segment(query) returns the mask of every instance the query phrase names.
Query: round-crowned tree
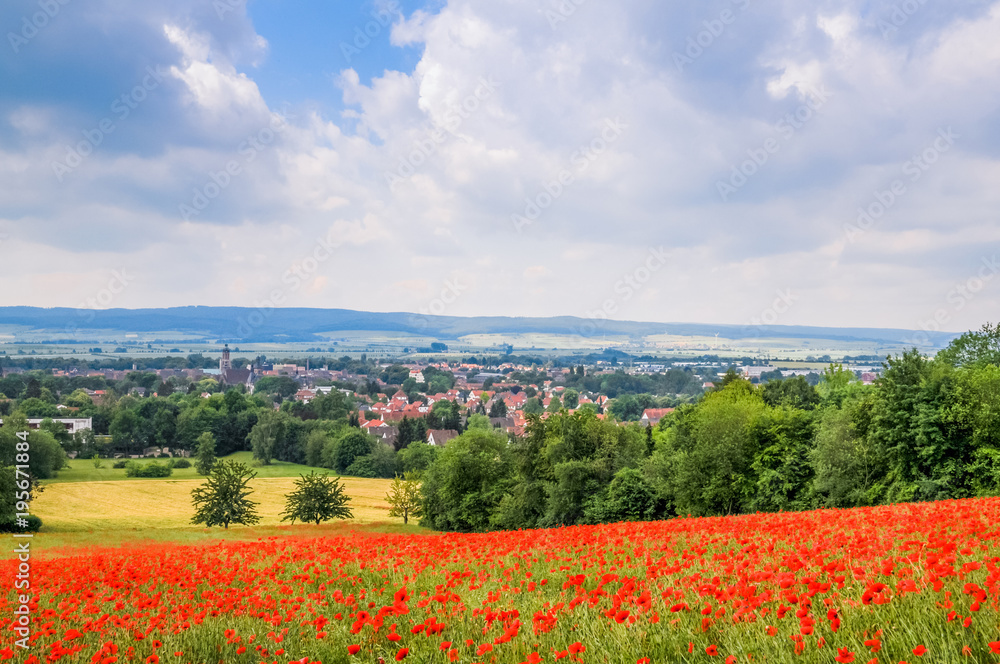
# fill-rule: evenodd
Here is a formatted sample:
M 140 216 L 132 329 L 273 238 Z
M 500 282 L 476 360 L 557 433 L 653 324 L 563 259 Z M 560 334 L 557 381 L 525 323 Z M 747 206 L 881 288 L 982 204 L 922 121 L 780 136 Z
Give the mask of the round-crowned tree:
M 209 526 L 222 525 L 227 529 L 230 524 L 254 525 L 260 521 L 260 517 L 256 510 L 258 504 L 248 498 L 253 491 L 247 485 L 257 474 L 248 466 L 235 460 L 223 460 L 215 465 L 205 483 L 192 491 L 192 497 L 196 511 L 191 523 Z
M 320 475 L 312 472 L 308 475 L 302 475 L 295 482 L 295 490 L 287 496 L 282 521 L 290 520 L 293 524 L 297 520 L 318 524 L 334 518 L 341 519 L 354 518 L 351 510 L 347 507 L 350 497 L 345 494 L 339 478 L 332 478 L 327 475 Z

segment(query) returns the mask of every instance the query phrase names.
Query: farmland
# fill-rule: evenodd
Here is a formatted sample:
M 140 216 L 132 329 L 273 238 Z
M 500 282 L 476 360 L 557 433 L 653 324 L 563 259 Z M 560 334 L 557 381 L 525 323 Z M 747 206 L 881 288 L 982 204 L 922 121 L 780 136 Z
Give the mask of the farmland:
M 998 607 L 1000 588 L 1000 499 L 989 498 L 840 510 L 702 518 L 480 534 L 406 534 L 330 529 L 321 537 L 263 537 L 258 541 L 234 540 L 197 544 L 153 543 L 121 549 L 92 547 L 32 561 L 32 661 L 101 662 L 305 662 L 384 661 L 445 662 L 669 662 L 1000 662 Z M 0 657 L 12 653 L 12 593 L 7 592 L 0 615 Z M 3 562 L 2 582 L 10 592 L 15 563 Z
M 49 485 L 32 504 L 33 511 L 43 519 L 46 532 L 128 529 L 178 528 L 189 525 L 193 510 L 191 506 L 191 491 L 204 480 L 198 479 L 148 479 L 131 481 L 71 482 Z M 357 522 L 394 521 L 387 516 L 389 507 L 383 499 L 391 481 L 379 479 L 342 478 L 341 482 L 352 499 L 350 504 Z M 261 525 L 275 525 L 279 523 L 287 494 L 294 490 L 291 476 L 253 479 L 250 486 L 255 491 L 250 497 L 260 504 L 258 510 L 262 518 Z
M 329 471 L 291 463 L 279 462 L 253 468 L 258 476 L 250 483 L 262 520 L 255 529 L 235 525 L 227 531 L 190 525 L 193 512 L 191 491 L 206 479 L 191 468 L 176 468 L 168 479 L 127 478 L 124 469 L 114 468 L 106 461 L 97 469 L 90 460 L 70 460 L 58 477 L 48 481 L 32 503 L 32 512 L 43 520 L 45 530 L 35 536 L 33 547 L 37 553 L 69 547 L 140 543 L 152 541 L 189 542 L 226 539 L 257 538 L 262 535 L 302 535 L 302 528 L 280 522 L 286 495 L 293 490 L 293 482 L 301 474 Z M 420 531 L 419 526 L 402 526 L 402 519 L 388 516 L 389 506 L 384 499 L 391 480 L 343 477 L 341 481 L 350 500 L 353 518 L 345 522 L 351 527 L 375 527 L 381 530 L 412 532 Z M 251 463 L 250 453 L 239 452 L 225 458 Z M 325 532 L 331 527 L 343 529 L 343 525 L 324 525 L 308 532 Z M 9 551 L 0 556 L 9 557 Z

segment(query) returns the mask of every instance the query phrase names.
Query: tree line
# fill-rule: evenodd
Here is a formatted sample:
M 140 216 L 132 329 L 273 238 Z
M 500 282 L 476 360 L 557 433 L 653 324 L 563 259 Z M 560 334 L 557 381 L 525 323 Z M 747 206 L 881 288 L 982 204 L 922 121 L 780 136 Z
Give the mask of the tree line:
M 1000 327 L 989 325 L 961 336 L 931 360 L 914 349 L 886 359 L 882 376 L 872 385 L 862 385 L 851 372 L 831 364 L 815 387 L 801 376 L 754 385 L 732 371 L 695 403 L 681 405 L 654 428 L 602 419 L 590 411 L 531 418 L 525 436 L 511 441 L 496 431 L 472 430 L 449 442 L 423 473 L 423 524 L 442 531 L 478 531 L 666 518 L 682 515 L 704 516 L 828 507 L 836 508 L 1000 494 L 1000 346 Z

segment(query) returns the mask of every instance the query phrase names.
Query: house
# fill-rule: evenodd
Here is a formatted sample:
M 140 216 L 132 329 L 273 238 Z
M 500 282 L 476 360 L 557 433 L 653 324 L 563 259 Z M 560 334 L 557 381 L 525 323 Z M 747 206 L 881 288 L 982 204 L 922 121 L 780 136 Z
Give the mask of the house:
M 641 418 L 640 421 L 643 425 L 655 426 L 664 416 L 674 411 L 674 408 L 663 408 L 661 409 L 653 408 L 651 409 L 645 409 Z
M 399 431 L 398 427 L 392 426 L 383 426 L 376 429 L 371 430 L 368 432 L 379 438 L 383 442 L 395 449 Z
M 446 443 L 459 435 L 458 431 L 449 429 L 450 430 L 428 430 L 426 441 L 428 444 L 440 447 L 444 447 Z
M 306 389 L 301 390 L 297 391 L 294 397 L 295 400 L 307 404 L 315 398 L 316 398 L 317 394 L 314 390 Z
M 515 421 L 513 417 L 509 416 L 507 417 L 498 417 L 490 418 L 491 425 L 495 428 L 500 429 L 506 433 L 512 433 L 515 427 Z
M 29 429 L 35 430 L 39 429 L 42 422 L 46 419 L 51 419 L 53 422 L 61 424 L 65 427 L 68 433 L 72 435 L 80 431 L 92 429 L 92 418 L 27 418 Z M 0 426 L 3 426 L 3 419 L 0 417 Z
M 776 366 L 746 366 L 742 368 L 744 376 L 749 379 L 760 379 L 761 375 L 765 373 L 770 373 L 778 369 Z

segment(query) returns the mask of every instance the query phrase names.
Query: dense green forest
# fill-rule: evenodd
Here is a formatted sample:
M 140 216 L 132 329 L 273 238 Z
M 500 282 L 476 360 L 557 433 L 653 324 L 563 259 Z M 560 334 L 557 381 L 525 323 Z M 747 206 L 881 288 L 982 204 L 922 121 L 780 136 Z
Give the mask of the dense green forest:
M 1000 482 L 1000 327 L 989 326 L 962 336 L 931 360 L 913 350 L 886 360 L 884 374 L 874 385 L 864 386 L 838 365 L 831 365 L 815 388 L 801 377 L 753 385 L 732 372 L 698 402 L 681 406 L 652 429 L 600 419 L 592 412 L 563 413 L 544 419 L 533 415 L 525 437 L 510 441 L 495 431 L 471 431 L 450 442 L 423 474 L 424 524 L 439 530 L 476 531 L 667 518 L 678 515 L 716 515 L 829 507 L 833 508 L 999 494 Z

